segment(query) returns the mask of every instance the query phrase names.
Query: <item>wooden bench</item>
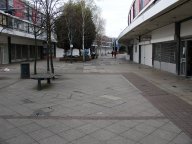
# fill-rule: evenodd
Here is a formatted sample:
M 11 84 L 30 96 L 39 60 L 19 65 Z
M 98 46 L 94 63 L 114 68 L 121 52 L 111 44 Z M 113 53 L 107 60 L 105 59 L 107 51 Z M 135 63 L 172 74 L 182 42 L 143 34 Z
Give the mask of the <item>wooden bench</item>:
M 54 74 L 46 73 L 38 73 L 40 74 L 31 75 L 30 78 L 36 80 L 38 80 L 38 85 L 37 89 L 40 90 L 42 89 L 41 84 L 41 80 L 47 80 L 47 84 L 50 84 L 51 83 L 51 79 L 54 78 Z

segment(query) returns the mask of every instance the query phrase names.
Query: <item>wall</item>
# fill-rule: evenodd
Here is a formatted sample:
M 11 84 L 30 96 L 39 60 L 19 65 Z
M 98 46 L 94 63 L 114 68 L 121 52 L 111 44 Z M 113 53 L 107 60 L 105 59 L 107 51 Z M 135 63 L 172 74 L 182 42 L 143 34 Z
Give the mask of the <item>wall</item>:
M 152 31 L 152 36 L 151 43 L 156 43 L 161 42 L 170 41 L 174 40 L 175 30 L 175 25 L 174 23 L 169 25 L 156 30 Z
M 162 62 L 156 61 L 154 61 L 154 68 L 165 71 L 175 74 L 176 74 L 176 64 Z
M 0 44 L 5 43 L 3 44 L 7 44 L 8 43 L 8 39 L 7 36 L 2 36 L 4 35 L 0 34 Z
M 180 33 L 181 37 L 192 36 L 192 20 L 191 20 L 181 23 L 181 35 Z
M 15 16 L 20 18 L 23 19 L 24 17 L 25 4 L 19 0 L 14 0 L 13 3 L 14 8 L 19 9 L 15 11 Z
M 60 58 L 63 57 L 64 53 L 64 49 L 58 48 L 56 48 L 56 58 Z
M 152 44 L 147 44 L 149 45 L 142 45 L 141 48 L 141 64 L 146 64 L 144 65 L 152 66 Z
M 170 6 L 178 2 L 180 0 L 159 0 L 156 4 L 151 7 L 146 11 L 142 12 L 144 13 L 141 12 L 141 15 L 138 17 L 128 26 L 121 32 L 118 38 L 119 39 L 123 38 L 125 35 L 128 36 L 127 34 L 128 34 L 135 28 L 144 22 L 145 22 L 151 18 L 157 15 L 163 11 Z
M 16 44 L 30 45 L 35 45 L 35 41 L 31 39 L 26 38 L 16 37 L 12 36 L 11 39 L 11 43 Z M 43 42 L 42 41 L 38 41 L 37 45 L 42 46 L 43 46 Z
M 139 46 L 138 45 L 134 45 L 133 50 L 133 61 L 137 63 L 139 63 Z

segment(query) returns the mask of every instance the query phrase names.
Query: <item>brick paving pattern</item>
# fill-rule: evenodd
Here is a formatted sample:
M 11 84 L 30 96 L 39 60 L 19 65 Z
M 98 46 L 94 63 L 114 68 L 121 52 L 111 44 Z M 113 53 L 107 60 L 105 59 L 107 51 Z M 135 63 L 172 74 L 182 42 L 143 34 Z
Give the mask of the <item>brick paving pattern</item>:
M 163 116 L 136 116 L 138 117 L 134 116 L 11 116 L 1 115 L 0 118 L 5 119 L 18 119 L 20 120 L 25 119 L 29 119 L 34 120 L 32 119 L 39 120 L 47 120 L 45 119 L 54 120 L 156 120 L 161 119 L 159 120 L 167 119 Z
M 127 74 L 123 74 L 125 78 L 126 78 L 140 90 L 141 90 L 143 94 L 142 95 L 146 98 L 157 108 L 169 119 L 180 128 L 187 134 L 192 138 L 192 106 L 181 99 L 163 90 L 162 90 L 145 79 L 133 73 L 129 73 Z
M 155 71 L 153 69 L 125 61 L 117 56 L 117 59 L 111 58 L 111 55 L 84 63 L 66 63 L 55 60 L 54 62 L 57 78 L 48 86 L 46 82 L 42 82 L 43 90 L 39 91 L 36 88 L 37 84 L 36 81 L 29 79 L 20 79 L 20 65 L 16 64 L 8 65 L 10 72 L 4 72 L 2 67 L 0 71 L 0 144 L 92 144 L 192 144 L 192 139 L 184 133 L 186 131 L 176 126 L 167 115 L 177 118 L 176 116 L 164 113 L 176 110 L 175 111 L 176 114 L 180 113 L 183 114 L 184 108 L 181 113 L 179 108 L 173 104 L 167 108 L 167 103 L 172 100 L 180 107 L 187 107 L 185 103 L 181 103 L 180 99 L 176 99 L 169 95 L 175 96 L 176 92 L 179 96 L 183 91 L 187 102 L 190 98 L 192 84 L 189 80 L 178 79 L 175 75 L 170 75 Z M 38 72 L 42 71 L 46 71 L 46 61 L 38 61 Z M 163 88 L 167 87 L 168 90 L 163 91 L 157 87 Z M 160 111 L 156 107 L 156 105 L 165 109 Z M 161 85 L 162 81 L 167 83 L 164 87 Z M 31 62 L 31 71 L 34 68 Z M 163 105 L 158 103 L 158 101 L 162 101 Z M 160 99 L 165 96 L 168 99 Z M 173 89 L 174 93 L 169 94 Z M 143 78 L 148 79 L 145 82 Z M 151 101 L 157 102 L 155 104 Z

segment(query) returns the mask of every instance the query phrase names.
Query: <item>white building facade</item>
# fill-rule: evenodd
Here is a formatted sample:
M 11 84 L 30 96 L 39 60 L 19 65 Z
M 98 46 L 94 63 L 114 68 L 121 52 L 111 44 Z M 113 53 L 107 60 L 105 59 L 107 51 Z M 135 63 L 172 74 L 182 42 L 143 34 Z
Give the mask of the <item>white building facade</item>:
M 43 14 L 35 10 L 32 5 L 30 5 L 27 1 L 17 0 L 4 0 L 0 1 L 0 64 L 8 64 L 16 62 L 20 62 L 24 61 L 33 60 L 35 57 L 36 50 L 35 47 L 34 24 L 38 25 L 38 23 L 42 22 L 43 16 Z M 46 46 L 46 33 L 42 31 L 44 30 L 39 28 L 40 30 L 38 31 L 37 38 L 37 59 L 43 59 L 46 55 L 47 51 Z M 56 46 L 55 44 L 56 40 L 52 37 L 53 46 L 54 52 L 54 57 L 56 54 Z M 36 13 L 38 13 L 37 17 L 38 18 L 34 18 Z
M 150 66 L 151 67 L 172 73 L 185 76 L 192 76 L 192 9 L 192 0 L 134 0 L 129 11 L 128 18 L 128 25 L 126 29 L 119 35 L 119 42 L 127 45 L 128 51 L 129 56 L 130 54 L 130 60 L 134 61 L 134 62 Z

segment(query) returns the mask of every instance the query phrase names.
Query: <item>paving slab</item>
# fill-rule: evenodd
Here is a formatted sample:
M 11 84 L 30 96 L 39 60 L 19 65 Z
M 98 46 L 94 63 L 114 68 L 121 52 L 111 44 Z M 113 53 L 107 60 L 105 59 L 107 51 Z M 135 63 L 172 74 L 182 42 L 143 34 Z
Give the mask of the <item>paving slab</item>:
M 0 143 L 7 144 L 20 144 L 24 143 L 35 144 L 92 144 L 154 144 L 154 142 L 158 144 L 186 144 L 191 143 L 191 128 L 191 96 L 190 98 L 192 82 L 187 79 L 163 72 L 158 71 L 146 66 L 136 64 L 124 60 L 124 55 L 118 55 L 116 60 L 110 56 L 102 56 L 98 59 L 83 63 L 67 63 L 54 60 L 56 75 L 56 79 L 52 81 L 49 87 L 46 83 L 42 83 L 42 91 L 37 91 L 37 82 L 30 79 L 20 79 L 20 64 L 5 65 L 11 70 L 8 72 L 0 71 Z M 46 61 L 38 61 L 38 72 L 46 71 Z M 33 70 L 33 64 L 31 61 L 30 65 L 31 73 Z

